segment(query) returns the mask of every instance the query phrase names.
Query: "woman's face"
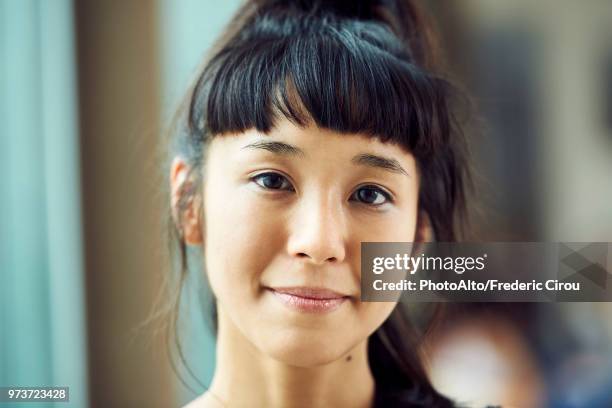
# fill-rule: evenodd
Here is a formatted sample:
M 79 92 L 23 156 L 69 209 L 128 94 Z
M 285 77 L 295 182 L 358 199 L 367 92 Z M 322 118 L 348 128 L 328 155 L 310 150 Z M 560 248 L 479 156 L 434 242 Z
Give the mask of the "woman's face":
M 383 323 L 396 303 L 360 303 L 360 243 L 366 241 L 412 241 L 415 237 L 419 185 L 414 157 L 398 147 L 361 136 L 342 134 L 314 127 L 300 128 L 284 120 L 268 135 L 253 131 L 213 138 L 207 153 L 203 182 L 203 237 L 207 274 L 221 314 L 238 332 L 258 349 L 276 359 L 298 366 L 314 366 L 338 359 L 365 339 Z

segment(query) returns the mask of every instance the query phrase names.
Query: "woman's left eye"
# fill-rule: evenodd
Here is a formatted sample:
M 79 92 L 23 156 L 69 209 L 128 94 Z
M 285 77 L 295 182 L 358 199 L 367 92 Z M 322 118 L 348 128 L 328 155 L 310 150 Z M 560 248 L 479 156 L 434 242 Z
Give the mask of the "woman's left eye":
M 389 194 L 383 190 L 377 187 L 373 186 L 366 186 L 358 189 L 353 193 L 352 198 L 360 202 L 373 206 L 379 206 L 386 203 L 391 201 L 391 198 Z
M 291 190 L 293 189 L 290 183 L 287 178 L 280 174 L 276 173 L 269 172 L 257 175 L 251 178 L 251 180 L 261 187 L 265 189 L 274 190 Z

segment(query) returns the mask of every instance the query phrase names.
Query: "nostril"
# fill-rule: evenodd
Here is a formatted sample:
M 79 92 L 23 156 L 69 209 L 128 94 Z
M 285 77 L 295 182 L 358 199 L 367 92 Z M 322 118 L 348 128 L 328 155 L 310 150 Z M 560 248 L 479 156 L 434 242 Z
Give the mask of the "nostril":
M 311 256 L 305 253 L 297 253 L 296 255 L 300 258 L 312 258 Z M 325 262 L 337 262 L 337 258 L 335 257 L 332 257 L 325 259 Z

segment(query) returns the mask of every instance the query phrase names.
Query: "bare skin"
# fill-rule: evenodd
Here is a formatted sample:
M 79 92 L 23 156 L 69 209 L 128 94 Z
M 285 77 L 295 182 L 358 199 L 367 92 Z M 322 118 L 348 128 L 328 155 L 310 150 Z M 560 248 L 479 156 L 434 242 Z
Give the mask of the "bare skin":
M 179 157 L 173 163 L 171 177 L 175 218 L 182 210 L 181 225 L 186 243 L 203 247 L 205 258 L 205 269 L 217 302 L 219 323 L 217 346 L 217 365 L 209 391 L 190 403 L 188 408 L 260 406 L 281 407 L 371 407 L 374 395 L 374 382 L 367 359 L 367 339 L 387 318 L 395 306 L 393 302 L 360 302 L 360 242 L 413 241 L 426 234 L 417 219 L 419 180 L 414 157 L 399 147 L 358 135 L 345 135 L 311 126 L 300 128 L 284 120 L 267 135 L 251 130 L 240 134 L 215 137 L 207 150 L 201 197 L 196 197 L 185 210 L 176 207 L 181 188 L 188 180 L 188 167 Z M 341 297 L 339 306 L 323 310 L 304 310 L 283 302 L 278 294 L 286 287 L 330 290 Z
M 341 358 L 318 367 L 293 367 L 278 361 L 260 352 L 243 339 L 240 333 L 231 334 L 236 328 L 226 328 L 225 333 L 230 340 L 224 341 L 225 337 L 220 337 L 217 352 L 218 365 L 210 389 L 201 400 L 201 405 L 193 405 L 197 407 L 229 406 L 234 407 L 258 406 L 283 407 L 371 407 L 374 391 L 374 382 L 368 367 L 365 340 Z

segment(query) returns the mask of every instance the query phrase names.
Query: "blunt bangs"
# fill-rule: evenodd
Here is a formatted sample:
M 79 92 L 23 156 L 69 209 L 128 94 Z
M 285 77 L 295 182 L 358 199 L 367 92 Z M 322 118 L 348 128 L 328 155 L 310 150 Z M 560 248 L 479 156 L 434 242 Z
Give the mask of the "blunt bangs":
M 450 122 L 447 101 L 451 88 L 449 83 L 412 63 L 410 55 L 388 28 L 368 21 L 345 20 L 333 17 L 323 18 L 302 17 L 299 22 L 287 17 L 284 24 L 264 16 L 256 16 L 259 21 L 232 40 L 209 60 L 194 89 L 190 103 L 188 123 L 190 137 L 196 136 L 202 141 L 218 135 L 241 132 L 254 128 L 265 133 L 273 129 L 279 119 L 285 118 L 302 127 L 312 124 L 341 133 L 355 133 L 377 138 L 384 142 L 395 143 L 422 156 L 432 154 L 449 140 Z

